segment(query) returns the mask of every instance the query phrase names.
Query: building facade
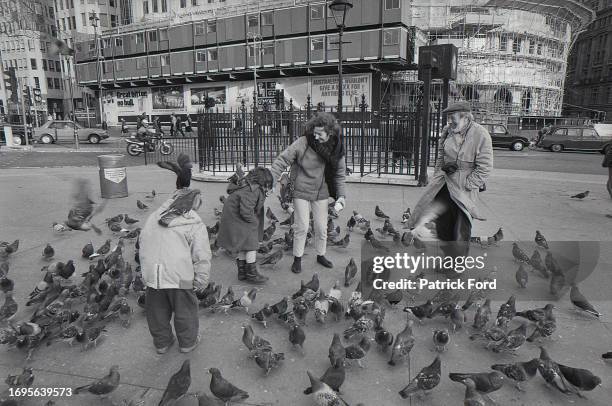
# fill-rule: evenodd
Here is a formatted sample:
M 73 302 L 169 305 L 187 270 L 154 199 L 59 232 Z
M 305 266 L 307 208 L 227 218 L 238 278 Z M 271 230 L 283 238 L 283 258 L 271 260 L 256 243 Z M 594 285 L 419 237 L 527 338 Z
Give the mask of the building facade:
M 275 90 L 284 90 L 285 104 L 291 99 L 296 106 L 303 105 L 310 94 L 313 104 L 335 105 L 337 96 L 337 28 L 327 0 L 236 1 L 132 0 L 133 23 L 104 32 L 101 45 L 103 60 L 96 59 L 96 41 L 87 41 L 77 45 L 77 75 L 81 84 L 93 89 L 102 88 L 102 98 L 109 123 L 142 112 L 163 115 L 174 109 L 182 113 L 192 113 L 201 108 L 203 96 L 212 92 L 221 108 L 236 108 L 242 101 L 264 103 Z M 574 33 L 591 21 L 594 15 L 588 5 L 570 0 L 544 0 L 533 6 L 521 1 L 503 0 L 420 0 L 355 0 L 347 18 L 343 50 L 344 73 L 355 83 L 343 83 L 344 105 L 352 108 L 358 105 L 357 91 L 366 94 L 368 104 L 376 108 L 387 99 L 393 106 L 407 106 L 415 102 L 420 91 L 415 73 L 418 47 L 427 44 L 455 44 L 459 49 L 458 79 L 451 85 L 451 98 L 470 100 L 475 108 L 498 113 L 558 115 L 561 111 L 567 56 Z M 136 111 L 129 111 L 132 104 L 137 105 Z
M 596 11 L 596 18 L 577 39 L 570 53 L 569 58 L 564 103 L 564 113 L 568 115 L 587 115 L 601 121 L 612 122 L 612 0 L 597 0 L 590 3 Z

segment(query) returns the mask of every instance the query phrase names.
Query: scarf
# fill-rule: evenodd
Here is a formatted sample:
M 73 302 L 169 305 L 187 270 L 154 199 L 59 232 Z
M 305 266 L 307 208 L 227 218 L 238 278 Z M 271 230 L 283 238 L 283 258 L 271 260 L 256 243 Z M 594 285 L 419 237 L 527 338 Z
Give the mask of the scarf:
M 316 142 L 313 132 L 306 135 L 308 146 L 312 148 L 325 162 L 324 175 L 324 179 L 328 187 L 329 196 L 335 199 L 338 198 L 335 178 L 340 160 L 344 158 L 345 152 L 344 146 L 340 133 L 336 136 L 330 136 L 330 139 L 324 143 Z

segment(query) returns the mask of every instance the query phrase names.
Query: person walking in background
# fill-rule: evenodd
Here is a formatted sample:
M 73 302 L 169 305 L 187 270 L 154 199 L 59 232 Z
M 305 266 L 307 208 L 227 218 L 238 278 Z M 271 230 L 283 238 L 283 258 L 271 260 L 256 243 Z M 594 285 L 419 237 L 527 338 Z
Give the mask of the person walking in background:
M 154 126 L 155 130 L 158 135 L 163 137 L 165 134 L 162 128 L 159 115 L 154 120 Z
M 280 154 L 272 164 L 271 171 L 276 182 L 282 173 L 290 166 L 290 180 L 293 193 L 294 219 L 294 236 L 293 251 L 294 259 L 291 269 L 293 273 L 301 273 L 301 262 L 310 222 L 309 218 L 312 210 L 314 222 L 315 249 L 317 254 L 317 262 L 327 268 L 332 268 L 334 264 L 325 257 L 327 240 L 328 200 L 331 196 L 336 202 L 334 209 L 338 212 L 345 207 L 345 183 L 346 171 L 344 146 L 342 140 L 342 130 L 336 118 L 330 113 L 322 112 L 317 114 L 306 123 L 304 133 Z
M 137 123 L 136 127 L 137 131 L 142 126 L 142 122 L 145 120 L 147 120 L 147 117 L 145 112 L 142 113 L 142 114 L 137 117 Z
M 237 260 L 238 280 L 254 284 L 264 284 L 268 279 L 257 271 L 256 256 L 259 242 L 263 240 L 264 220 L 264 203 L 273 186 L 273 177 L 270 170 L 258 166 L 248 173 L 242 181 L 230 184 L 227 189 L 228 196 L 224 204 L 217 241 L 218 246 L 224 248 L 231 253 L 237 253 Z
M 191 133 L 193 132 L 192 127 L 192 121 L 190 116 L 188 113 L 186 121 L 186 131 L 187 133 Z
M 431 183 L 418 202 L 407 225 L 418 239 L 427 232 L 426 222 L 435 220 L 437 238 L 446 243 L 441 247 L 445 255 L 454 257 L 467 255 L 472 227 L 472 219 L 486 220 L 476 206 L 479 192 L 485 188 L 485 183 L 493 168 L 493 154 L 491 137 L 485 128 L 474 121 L 469 102 L 458 102 L 448 106 L 443 112 L 448 115 L 448 125 L 442 130 L 438 148 L 438 158 Z
M 124 118 L 122 118 L 120 119 L 121 123 L 121 133 L 124 134 L 128 134 L 128 127 L 126 122 Z
M 185 134 L 183 130 L 183 126 L 182 121 L 180 116 L 176 116 L 176 132 L 181 134 L 184 138 L 185 136 Z
M 170 130 L 170 136 L 172 137 L 176 136 L 177 126 L 177 118 L 175 114 L 176 113 L 172 113 L 170 119 L 171 123 Z
M 608 169 L 608 175 L 609 177 L 606 186 L 607 186 L 607 190 L 611 198 L 612 198 L 612 144 L 609 144 L 605 150 L 605 154 L 604 159 L 601 166 L 609 168 Z
M 174 329 L 181 353 L 187 353 L 195 349 L 200 341 L 197 291 L 203 290 L 208 284 L 211 266 L 211 252 L 206 227 L 197 212 L 201 205 L 201 192 L 197 189 L 190 189 L 192 163 L 187 155 L 180 153 L 176 164 L 167 162 L 157 162 L 160 167 L 173 171 L 177 176 L 175 193 L 153 213 L 147 219 L 139 237 L 139 256 L 143 279 L 146 285 L 146 318 L 156 351 L 160 354 L 165 354 L 175 341 L 170 322 L 174 318 Z

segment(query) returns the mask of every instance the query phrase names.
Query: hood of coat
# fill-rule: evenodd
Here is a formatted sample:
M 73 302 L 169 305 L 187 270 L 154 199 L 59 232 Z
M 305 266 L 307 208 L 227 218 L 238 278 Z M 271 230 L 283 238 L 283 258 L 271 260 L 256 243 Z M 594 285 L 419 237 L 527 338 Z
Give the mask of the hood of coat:
M 185 225 L 202 223 L 201 219 L 194 208 L 198 208 L 201 204 L 201 200 L 200 191 L 196 189 L 189 189 L 185 188 L 176 190 L 173 196 L 161 205 L 156 214 L 159 224 L 168 228 Z
M 251 188 L 249 189 L 253 191 L 256 190 L 259 186 L 255 184 L 248 183 L 247 181 L 243 181 L 242 183 L 236 184 L 232 183 L 228 186 L 227 190 L 227 194 L 229 195 L 237 191 L 238 190 L 245 188 Z

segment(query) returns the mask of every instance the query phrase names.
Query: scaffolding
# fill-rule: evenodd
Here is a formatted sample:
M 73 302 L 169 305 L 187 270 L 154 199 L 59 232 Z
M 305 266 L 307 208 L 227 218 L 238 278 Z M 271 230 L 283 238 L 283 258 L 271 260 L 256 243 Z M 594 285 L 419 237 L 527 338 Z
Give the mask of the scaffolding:
M 533 2 L 505 0 L 477 1 L 454 0 L 411 0 L 413 24 L 426 35 L 428 44 L 455 44 L 459 50 L 458 77 L 451 85 L 449 100 L 470 100 L 474 110 L 485 113 L 509 115 L 514 114 L 559 115 L 561 111 L 568 56 L 572 41 L 578 32 L 592 20 L 593 14 L 585 5 L 576 5 L 574 1 L 541 1 L 536 8 Z M 393 75 L 390 97 L 393 105 L 404 105 L 416 102 L 419 96 L 419 85 L 414 74 L 399 72 Z M 441 99 L 441 86 L 435 83 L 432 92 L 434 99 Z

